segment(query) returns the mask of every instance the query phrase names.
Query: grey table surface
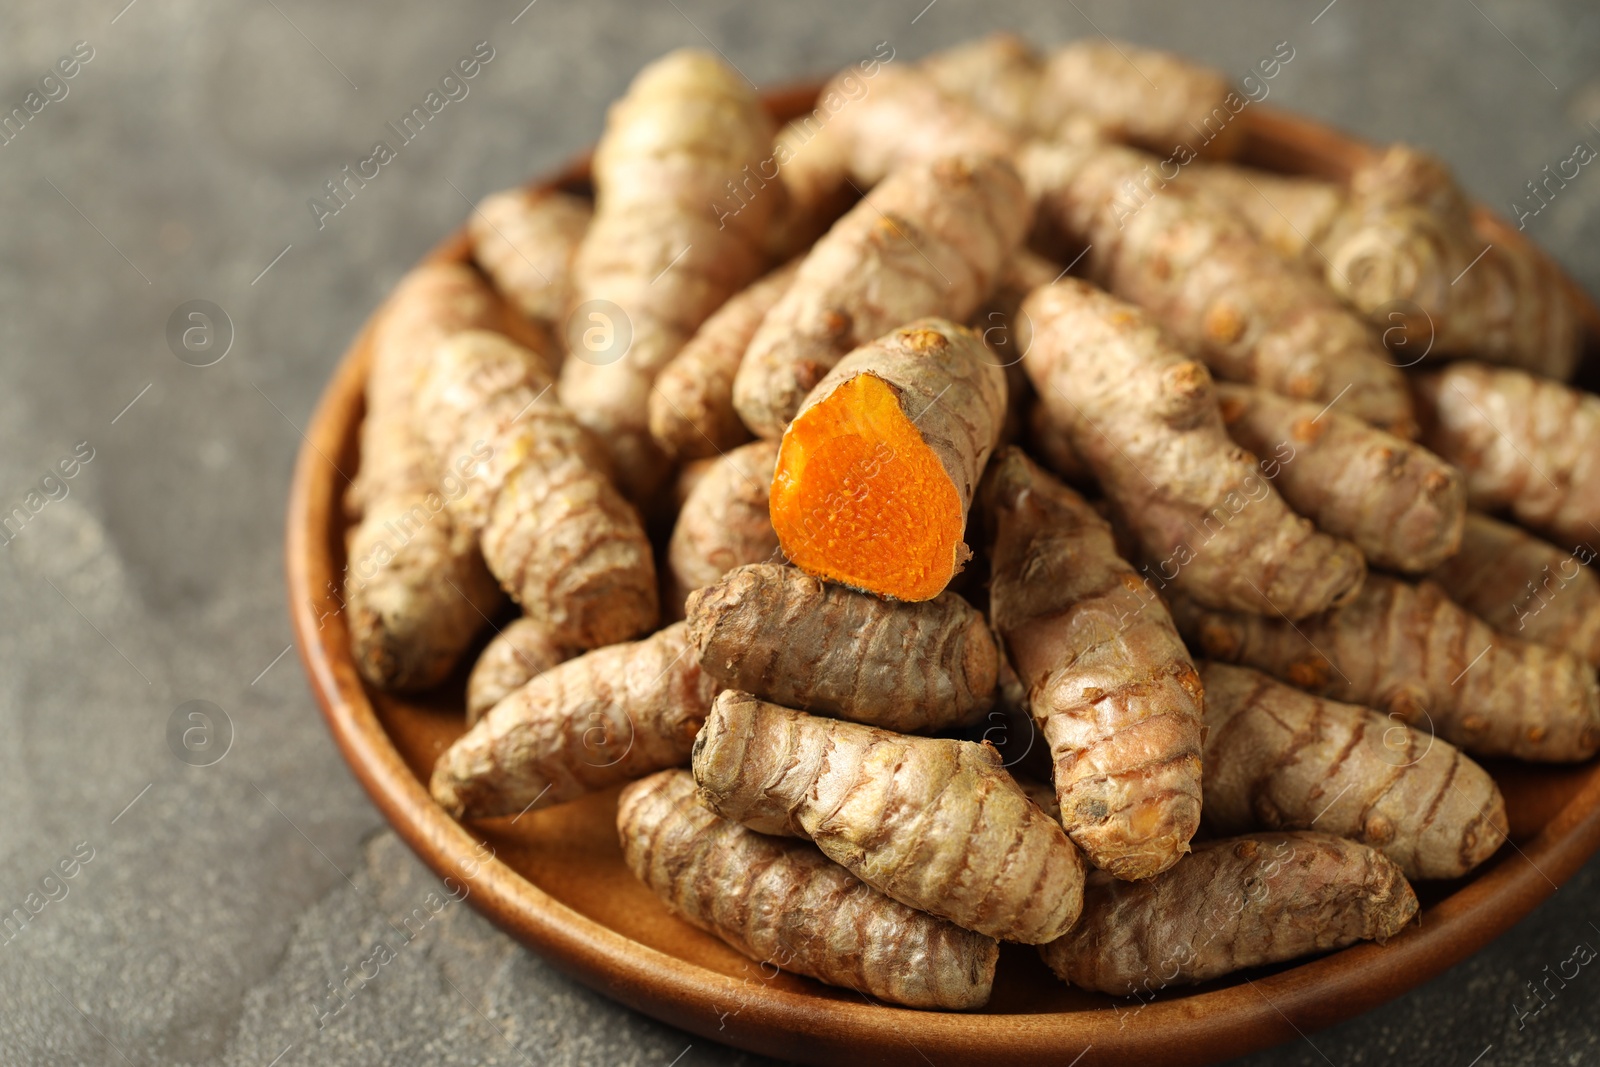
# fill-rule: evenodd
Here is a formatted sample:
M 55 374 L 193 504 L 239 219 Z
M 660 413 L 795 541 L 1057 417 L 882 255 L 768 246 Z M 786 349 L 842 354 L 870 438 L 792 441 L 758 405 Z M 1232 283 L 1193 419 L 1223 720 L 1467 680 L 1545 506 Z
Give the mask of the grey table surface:
M 1296 56 L 1271 85 L 1272 99 L 1375 139 L 1411 140 L 1445 156 L 1473 192 L 1508 214 L 1530 180 L 1600 134 L 1600 10 L 1590 3 L 1445 0 L 1400 6 L 1361 2 L 1158 4 L 838 0 L 806 4 L 664 0 L 634 6 L 566 0 L 315 4 L 309 0 L 73 0 L 0 13 L 0 106 L 35 111 L 0 148 L 0 511 L 49 500 L 0 552 L 0 915 L 42 904 L 20 930 L 0 932 L 0 1062 L 7 1064 L 633 1064 L 688 1067 L 759 1060 L 630 1012 L 562 976 L 463 906 L 447 905 L 339 1012 L 328 992 L 440 886 L 387 827 L 334 750 L 292 651 L 282 580 L 282 512 L 300 431 L 347 340 L 408 264 L 465 217 L 469 200 L 553 166 L 596 138 L 606 105 L 643 63 L 673 46 L 713 44 L 761 87 L 827 72 L 887 41 L 905 59 L 994 27 L 1015 27 L 1045 44 L 1101 32 L 1180 50 L 1239 74 L 1285 40 Z M 1241 1064 L 1600 1064 L 1600 967 L 1531 995 L 1584 942 L 1600 946 L 1599 860 L 1482 954 L 1384 1007 Z M 308 203 L 481 40 L 495 53 L 478 78 L 320 229 Z M 1584 171 L 1526 225 L 1591 291 L 1600 291 L 1600 176 Z M 207 368 L 175 359 L 166 332 L 175 308 L 197 298 L 219 305 L 231 323 L 231 349 Z M 216 704 L 208 767 L 179 761 L 170 741 L 194 699 Z M 73 452 L 93 456 L 66 482 L 43 479 Z M 72 79 L 40 82 L 76 45 Z M 74 878 L 49 880 L 64 859 Z

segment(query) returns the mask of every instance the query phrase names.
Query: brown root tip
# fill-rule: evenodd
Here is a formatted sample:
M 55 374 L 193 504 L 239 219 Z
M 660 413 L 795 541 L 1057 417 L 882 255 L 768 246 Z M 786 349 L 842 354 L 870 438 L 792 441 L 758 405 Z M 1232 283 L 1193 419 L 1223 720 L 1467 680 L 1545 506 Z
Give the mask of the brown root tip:
M 1207 619 L 1201 623 L 1199 637 L 1200 643 L 1207 655 L 1218 659 L 1227 660 L 1236 659 L 1242 646 L 1242 638 L 1237 628 L 1221 619 Z
M 1459 481 L 1459 476 L 1452 470 L 1436 469 L 1427 475 L 1424 482 L 1424 488 L 1432 495 L 1441 495 L 1452 490 Z
M 999 652 L 993 636 L 986 621 L 980 616 L 975 615 L 967 631 L 962 660 L 962 673 L 968 691 L 983 701 L 993 696 L 998 685 L 999 669 Z
M 1322 437 L 1328 424 L 1319 422 L 1315 419 L 1302 417 L 1294 420 L 1291 426 L 1291 435 L 1295 441 L 1307 444 L 1313 444 Z
M 1374 933 L 1373 939 L 1380 944 L 1401 931 L 1419 914 L 1420 905 L 1413 889 L 1400 872 L 1395 867 L 1392 880 L 1386 888 L 1388 892 L 1381 894 L 1384 898 L 1384 914 Z
M 1461 872 L 1473 869 L 1493 855 L 1508 838 L 1509 826 L 1503 797 L 1498 788 L 1494 788 L 1488 802 L 1463 830 L 1459 855 Z
M 1206 314 L 1203 323 L 1203 330 L 1208 339 L 1218 345 L 1227 345 L 1235 342 L 1244 334 L 1246 319 L 1234 305 L 1223 303 L 1213 306 Z
M 1208 409 L 1212 392 L 1212 381 L 1209 373 L 1202 364 L 1192 360 L 1179 363 L 1171 367 L 1164 373 L 1162 385 L 1168 399 L 1168 420 L 1174 424 L 1183 423 Z
M 1313 691 L 1320 690 L 1328 684 L 1330 664 L 1319 656 L 1312 659 L 1302 660 L 1291 664 L 1288 670 L 1289 679 L 1297 687 Z
M 444 765 L 444 758 L 435 767 L 430 779 L 429 790 L 433 798 L 451 817 L 459 820 L 464 816 L 466 804 L 457 787 L 457 783 Z
M 351 635 L 357 667 L 364 679 L 383 690 L 395 693 L 414 692 L 428 688 L 441 682 L 451 663 L 426 646 L 425 642 L 397 634 L 388 624 L 382 613 L 365 608 L 352 611 Z
M 929 328 L 912 327 L 900 330 L 898 335 L 911 350 L 919 355 L 941 351 L 948 346 L 948 341 L 944 335 L 937 331 Z

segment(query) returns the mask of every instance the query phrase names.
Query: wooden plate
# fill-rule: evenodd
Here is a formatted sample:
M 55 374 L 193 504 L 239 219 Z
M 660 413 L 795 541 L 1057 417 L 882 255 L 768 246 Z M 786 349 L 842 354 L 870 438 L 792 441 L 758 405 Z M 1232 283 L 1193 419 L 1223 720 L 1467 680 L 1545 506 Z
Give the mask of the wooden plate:
M 757 964 L 672 916 L 624 867 L 614 831 L 615 789 L 557 808 L 462 827 L 431 802 L 425 784 L 436 756 L 462 732 L 463 673 L 422 699 L 402 700 L 368 690 L 357 675 L 338 596 L 344 562 L 343 472 L 355 471 L 371 323 L 342 360 L 318 407 L 298 459 L 288 511 L 287 566 L 290 605 L 299 652 L 334 737 L 363 786 L 400 835 L 435 872 L 468 885 L 470 902 L 491 920 L 576 978 L 631 1007 L 710 1039 L 808 1064 L 872 1063 L 1203 1064 L 1246 1053 L 1346 1019 L 1415 987 L 1479 949 L 1527 914 L 1600 847 L 1600 762 L 1571 767 L 1490 764 L 1507 800 L 1514 842 L 1466 880 L 1421 885 L 1424 918 L 1384 946 L 1363 944 L 1305 962 L 1254 971 L 1140 1003 L 1075 992 L 1051 977 L 1030 948 L 1004 946 L 992 1003 L 981 1013 L 937 1013 L 893 1007 Z M 1264 107 L 1250 107 L 1247 161 L 1276 169 L 1339 178 L 1372 149 L 1332 129 Z M 781 121 L 809 109 L 817 91 L 813 85 L 770 95 L 766 104 Z M 467 241 L 458 231 L 428 258 L 465 260 Z M 586 189 L 587 160 L 577 161 L 551 183 Z M 1600 343 L 1600 311 L 1574 286 L 1584 302 L 1591 353 Z M 1483 213 L 1496 243 L 1520 243 L 1518 232 Z

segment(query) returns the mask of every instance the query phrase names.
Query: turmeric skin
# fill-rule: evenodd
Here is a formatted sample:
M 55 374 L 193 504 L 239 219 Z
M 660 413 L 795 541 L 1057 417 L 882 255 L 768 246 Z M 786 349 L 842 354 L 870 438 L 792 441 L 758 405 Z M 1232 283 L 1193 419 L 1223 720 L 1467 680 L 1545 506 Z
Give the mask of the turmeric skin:
M 888 896 L 974 931 L 1005 940 L 1038 943 L 1054 939 L 1071 927 L 1079 914 L 1084 870 L 1083 858 L 1059 825 L 1036 806 L 1006 773 L 992 747 L 954 740 L 905 736 L 858 724 L 813 717 L 730 689 L 720 694 L 694 747 L 693 770 L 701 792 L 713 809 L 759 832 L 800 836 L 814 841 L 824 854 Z
M 1167 52 L 1104 39 L 1082 39 L 1068 44 L 1047 55 L 1034 100 L 1033 129 L 1046 139 L 1087 123 L 1104 135 L 1165 154 L 1173 152 L 1176 145 L 1218 160 L 1236 155 L 1246 141 L 1246 124 L 1237 117 L 1247 103 L 1223 74 Z
M 1508 510 L 1520 523 L 1567 544 L 1596 543 L 1600 537 L 1600 396 L 1517 370 L 1464 362 L 1416 379 L 1415 388 L 1424 422 L 1423 443 L 1464 471 L 1469 501 L 1480 510 Z
M 1454 600 L 1506 635 L 1567 650 L 1593 666 L 1600 666 L 1600 579 L 1591 568 L 1597 554 L 1591 537 L 1569 552 L 1515 526 L 1469 511 L 1460 550 L 1426 575 L 1449 593 Z
M 1199 355 L 1220 379 L 1248 383 L 1321 406 L 1337 401 L 1340 409 L 1407 439 L 1415 435 L 1415 421 L 1404 377 L 1363 317 L 1340 302 L 1317 275 L 1285 261 L 1233 217 L 1202 198 L 1185 195 L 1181 177 L 1170 191 L 1159 177 L 1159 161 L 1153 156 L 1115 144 L 1032 144 L 1020 155 L 1019 165 L 1031 194 L 1038 198 L 1036 237 L 1066 262 L 1083 258 L 1082 272 L 1120 298 L 1139 305 L 1181 345 Z
M 416 691 L 443 682 L 483 624 L 502 602 L 502 593 L 485 566 L 475 538 L 458 532 L 445 501 L 463 486 L 464 467 L 441 473 L 430 450 L 417 409 L 418 393 L 433 364 L 441 341 L 461 330 L 504 327 L 510 316 L 477 271 L 459 264 L 428 264 L 405 276 L 380 312 L 372 336 L 372 367 L 366 385 L 366 413 L 361 426 L 360 468 L 346 502 L 355 520 L 347 535 L 347 567 L 343 591 L 356 667 L 369 683 L 392 691 Z M 475 461 L 469 450 L 450 459 L 468 466 Z M 396 538 L 394 530 L 410 531 L 404 539 Z
M 649 433 L 649 393 L 656 376 L 713 312 L 760 273 L 764 264 L 763 242 L 779 194 L 756 196 L 737 213 L 725 213 L 726 186 L 771 155 L 773 130 L 770 120 L 746 80 L 712 53 L 679 49 L 644 67 L 608 113 L 606 128 L 594 154 L 595 214 L 574 261 L 574 312 L 593 301 L 605 301 L 621 311 L 594 310 L 597 348 L 576 348 L 562 368 L 559 399 L 613 454 L 619 487 L 639 501 L 658 488 L 669 466 Z M 568 337 L 591 336 L 582 322 Z M 632 340 L 621 350 L 625 330 Z
M 757 280 L 718 309 L 660 372 L 650 396 L 650 430 L 658 445 L 669 455 L 683 460 L 718 456 L 750 439 L 750 434 L 733 407 L 733 383 L 745 352 L 765 316 L 791 285 L 799 263 L 792 263 Z
M 918 66 L 940 90 L 952 97 L 965 100 L 1010 132 L 1023 136 L 1033 133 L 1033 115 L 1044 61 L 1025 40 L 1013 33 L 997 32 L 926 55 Z
M 1366 568 L 1355 545 L 1327 536 L 1289 509 L 1251 455 L 1228 440 L 1207 369 L 1177 352 L 1152 320 L 1136 308 L 1084 282 L 1069 278 L 1036 291 L 1023 305 L 1024 365 L 1040 396 L 1106 494 L 1119 521 L 1128 528 L 1146 560 L 1171 586 L 1213 607 L 1302 618 L 1349 599 L 1359 589 Z
M 985 156 L 961 156 L 907 167 L 888 177 L 827 232 L 806 255 L 789 290 L 767 314 L 741 362 L 734 383 L 734 407 L 751 431 L 764 439 L 778 439 L 814 386 L 846 353 L 920 317 L 934 315 L 965 322 L 993 289 L 1008 257 L 1018 249 L 1027 224 L 1028 206 L 1018 175 L 1006 160 Z
M 1033 290 L 1051 283 L 1066 274 L 1062 266 L 1022 248 L 1007 264 L 989 298 L 968 323 L 981 336 L 991 353 L 990 358 L 1004 369 L 1007 382 L 1007 411 L 1000 439 L 1003 444 L 1017 443 L 1028 431 L 1028 413 L 1036 402 L 1036 395 L 1022 364 L 1023 351 L 1019 343 L 1019 315 L 1023 302 Z
M 1354 542 L 1372 565 L 1412 573 L 1425 571 L 1452 555 L 1460 544 L 1466 512 L 1466 488 L 1460 472 L 1422 446 L 1390 435 L 1341 410 L 1341 405 L 1297 401 L 1245 386 L 1218 384 L 1218 399 L 1230 437 L 1259 457 L 1273 475 L 1273 484 L 1296 512 L 1313 520 L 1322 531 Z
M 716 688 L 702 672 L 681 622 L 640 641 L 606 646 L 547 670 L 499 702 L 441 755 L 433 770 L 429 790 L 436 801 L 456 818 L 467 819 L 511 815 L 568 801 L 593 791 L 686 762 Z
M 871 188 L 899 170 L 953 156 L 1008 156 L 1018 145 L 1013 133 L 965 100 L 942 91 L 925 71 L 896 63 L 879 68 L 864 93 L 847 100 L 826 126 L 826 136 L 831 139 L 850 178 L 862 188 Z M 837 87 L 842 97 L 846 81 L 855 75 L 849 69 L 823 88 L 824 98 Z
M 1256 668 L 1310 692 L 1396 714 L 1404 723 L 1432 732 L 1474 755 L 1554 762 L 1584 760 L 1600 749 L 1600 694 L 1593 669 L 1568 652 L 1503 636 L 1450 600 L 1438 586 L 1426 581 L 1414 584 L 1374 573 L 1350 603 L 1293 625 L 1282 618 L 1205 611 L 1184 598 L 1173 598 L 1171 607 L 1181 631 L 1208 657 Z
M 1411 879 L 1457 878 L 1491 857 L 1508 836 L 1504 799 L 1490 775 L 1449 743 L 1366 708 L 1318 698 L 1250 669 L 1203 662 L 1199 671 L 1206 687 L 1204 824 L 1219 837 L 1254 830 L 1316 829 L 1360 842 L 1384 853 Z
M 1408 367 L 1430 351 L 1505 364 L 1559 379 L 1570 378 L 1579 361 L 1583 338 L 1577 303 L 1548 255 L 1529 244 L 1502 241 L 1484 221 L 1441 161 L 1417 149 L 1397 143 L 1356 168 L 1346 187 L 1315 179 L 1286 177 L 1254 169 L 1189 166 L 1179 181 L 1254 228 L 1282 254 L 1321 274 L 1334 293 L 1368 318 L 1395 350 L 1395 363 Z
M 467 223 L 475 260 L 492 279 L 496 287 L 523 316 L 546 323 L 557 323 L 563 318 L 571 301 L 571 265 L 579 244 L 587 230 L 593 213 L 588 200 L 558 190 L 517 188 L 493 194 L 481 201 Z
M 1024 438 L 1028 454 L 1064 482 L 1078 489 L 1087 491 L 1095 486 L 1094 476 L 1074 450 L 1065 428 L 1051 413 L 1048 405 L 1035 395 L 1030 401 L 1024 418 L 1026 431 Z
M 675 618 L 682 618 L 686 598 L 696 590 L 710 585 L 740 565 L 775 561 L 782 557 L 770 516 L 770 490 L 778 454 L 777 442 L 758 441 L 736 448 L 715 460 L 689 493 L 679 511 L 667 548 L 668 587 L 665 610 Z
M 792 567 L 764 562 L 740 567 L 690 596 L 688 608 L 690 637 L 699 651 L 702 668 L 724 685 L 788 707 L 907 733 L 929 732 L 976 721 L 994 702 L 998 664 L 995 642 L 982 615 L 953 591 L 920 603 L 894 603 L 817 580 Z
M 854 203 L 860 192 L 849 181 L 840 149 L 828 132 L 829 127 L 813 113 L 803 115 L 781 127 L 774 138 L 772 157 L 783 190 L 765 241 L 768 262 L 782 263 L 804 254 Z
M 1282 174 L 1240 164 L 1200 161 L 1187 166 L 1175 184 L 1184 194 L 1202 196 L 1224 212 L 1244 223 L 1257 237 L 1284 258 L 1319 274 L 1332 274 L 1318 252 L 1348 207 L 1348 197 L 1344 186 L 1326 179 Z
M 586 649 L 633 637 L 652 628 L 658 619 L 658 593 L 652 551 L 638 515 L 606 476 L 607 455 L 571 413 L 554 400 L 551 375 L 533 352 L 491 332 L 467 330 L 444 342 L 418 402 L 440 468 L 457 456 L 472 455 L 463 492 L 447 502 L 460 534 L 478 539 L 489 568 L 527 613 L 551 625 L 558 643 Z
M 466 694 L 466 721 L 470 727 L 501 700 L 539 674 L 572 657 L 578 650 L 560 643 L 549 622 L 524 616 L 515 620 L 496 635 L 480 654 L 468 678 Z
M 890 899 L 820 853 L 814 845 L 758 834 L 719 816 L 703 802 L 688 771 L 667 770 L 625 787 L 618 801 L 617 824 L 625 861 L 634 874 L 657 894 L 674 914 L 723 940 L 753 960 L 909 1007 L 959 1010 L 983 1006 L 989 997 L 998 955 L 997 942 Z
M 1143 882 L 1122 882 L 1098 871 L 1089 879 L 1082 922 L 1065 937 L 1040 947 L 1041 957 L 1059 977 L 1078 988 L 1120 996 L 1137 995 L 1146 1000 L 1164 988 L 1199 983 L 1249 967 L 1280 962 L 1366 940 L 1382 942 L 1405 927 L 1418 910 L 1417 898 L 1397 865 L 1374 849 L 1319 832 L 1259 833 L 1205 842 L 1169 871 Z
M 990 613 L 1019 677 L 1028 688 L 1028 704 L 1052 757 L 1062 823 L 1093 864 L 1123 879 L 1149 878 L 1173 865 L 1187 850 L 1201 819 L 1202 687 L 1165 606 L 1131 566 L 1117 554 L 1109 526 L 1081 497 L 1045 474 L 1016 449 L 1008 449 L 992 464 L 984 488 L 984 513 L 992 529 Z

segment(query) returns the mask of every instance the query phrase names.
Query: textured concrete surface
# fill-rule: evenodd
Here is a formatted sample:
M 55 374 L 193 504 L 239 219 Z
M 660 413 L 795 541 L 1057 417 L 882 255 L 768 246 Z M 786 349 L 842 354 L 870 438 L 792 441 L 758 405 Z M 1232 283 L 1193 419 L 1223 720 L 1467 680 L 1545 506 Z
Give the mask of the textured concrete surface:
M 46 102 L 0 154 L 0 511 L 49 500 L 0 554 L 0 914 L 33 901 L 39 913 L 0 946 L 0 1061 L 9 1064 L 731 1064 L 755 1059 L 641 1018 L 562 978 L 445 893 L 386 828 L 333 749 L 291 653 L 281 577 L 282 510 L 299 431 L 345 342 L 403 269 L 465 214 L 466 201 L 551 166 L 596 137 L 605 107 L 642 63 L 672 46 L 712 42 L 760 86 L 827 71 L 887 40 L 907 59 L 989 28 L 1013 25 L 1047 43 L 1101 31 L 1179 49 L 1238 72 L 1287 39 L 1296 57 L 1272 86 L 1272 98 L 1375 138 L 1407 138 L 1442 153 L 1475 192 L 1504 210 L 1538 172 L 1600 133 L 1600 11 L 1591 4 L 1462 0 L 1404 5 L 1247 2 L 1192 4 L 880 2 L 579 4 L 568 0 L 317 4 L 309 0 L 75 0 L 0 14 L 0 105 Z M 1600 946 L 1600 863 L 1593 863 L 1543 907 L 1470 963 L 1357 1020 L 1243 1061 L 1249 1064 L 1576 1064 L 1600 1061 L 1600 968 L 1584 967 L 1541 1008 L 1524 983 L 1545 981 L 1583 940 Z M 483 73 L 319 232 L 306 202 L 481 40 L 495 50 Z M 1600 291 L 1600 176 L 1586 171 L 1528 225 L 1589 288 Z M 178 361 L 165 336 L 173 309 L 198 298 L 218 304 L 231 322 L 232 348 L 207 368 Z M 357 997 L 333 1014 L 328 987 L 370 959 L 380 941 L 391 955 Z M 93 50 L 68 81 L 39 83 L 80 40 Z M 83 441 L 71 480 L 43 481 Z M 194 755 L 180 763 L 168 740 L 188 729 Z M 222 709 L 190 720 L 195 699 Z

